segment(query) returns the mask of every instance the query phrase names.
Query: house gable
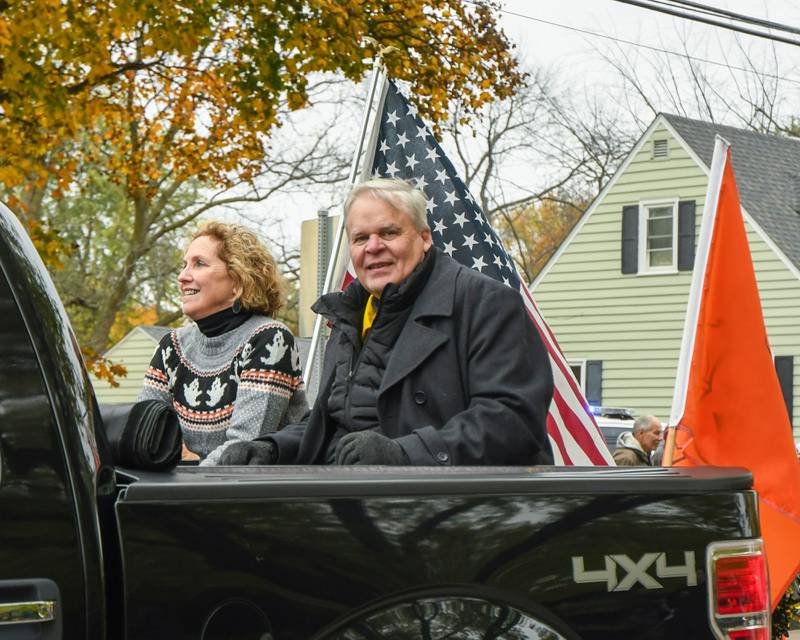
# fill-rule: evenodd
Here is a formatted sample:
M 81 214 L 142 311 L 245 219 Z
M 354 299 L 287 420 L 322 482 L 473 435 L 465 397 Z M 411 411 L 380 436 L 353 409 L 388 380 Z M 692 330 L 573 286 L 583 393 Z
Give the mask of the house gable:
M 99 403 L 126 403 L 135 402 L 142 388 L 144 376 L 157 346 L 161 335 L 166 333 L 170 330 L 162 327 L 135 327 L 124 337 L 104 354 L 111 362 L 125 366 L 127 370 L 127 375 L 116 379 L 119 387 L 112 387 L 107 381 L 98 379 L 92 375 L 92 384 Z
M 707 185 L 707 169 L 663 115 L 658 117 L 644 134 L 611 182 L 595 201 L 532 287 L 536 302 L 554 332 L 567 359 L 602 361 L 602 404 L 629 407 L 640 413 L 653 413 L 666 419 L 669 413 L 692 271 L 675 271 L 660 274 L 622 273 L 621 257 L 623 208 L 645 202 L 691 201 L 695 203 L 695 235 L 699 230 Z M 800 281 L 792 264 L 747 214 L 746 224 L 764 308 L 765 320 L 774 354 L 795 356 L 794 399 L 800 398 L 800 332 L 795 319 L 800 316 Z M 794 424 L 800 428 L 799 401 L 794 400 Z M 652 142 L 660 141 L 655 154 Z

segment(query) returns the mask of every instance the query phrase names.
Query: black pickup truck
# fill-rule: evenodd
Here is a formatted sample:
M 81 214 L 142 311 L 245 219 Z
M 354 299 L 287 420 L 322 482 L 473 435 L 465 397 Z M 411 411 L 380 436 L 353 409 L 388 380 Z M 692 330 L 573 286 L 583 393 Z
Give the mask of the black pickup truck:
M 183 467 L 160 473 L 116 469 L 97 443 L 102 426 L 79 350 L 58 296 L 29 238 L 11 212 L 0 204 L 0 606 L 0 639 L 153 639 L 366 640 L 683 638 L 768 638 L 770 624 L 765 569 L 750 473 L 742 469 L 476 468 Z

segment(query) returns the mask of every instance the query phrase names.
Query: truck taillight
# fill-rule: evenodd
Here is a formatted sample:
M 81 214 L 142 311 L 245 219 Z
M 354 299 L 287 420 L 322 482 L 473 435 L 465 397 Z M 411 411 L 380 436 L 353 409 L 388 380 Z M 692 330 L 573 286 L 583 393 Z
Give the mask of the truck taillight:
M 769 586 L 766 559 L 762 539 L 716 542 L 709 545 L 706 560 L 708 575 L 709 620 L 716 639 L 721 640 L 770 640 L 770 627 Z

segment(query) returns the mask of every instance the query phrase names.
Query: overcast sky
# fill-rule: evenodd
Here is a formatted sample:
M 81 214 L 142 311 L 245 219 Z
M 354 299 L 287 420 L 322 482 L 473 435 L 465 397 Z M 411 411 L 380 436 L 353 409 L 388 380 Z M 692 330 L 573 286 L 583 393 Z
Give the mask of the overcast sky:
M 762 70 L 788 79 L 782 85 L 782 100 L 791 113 L 800 113 L 800 47 L 770 41 L 665 15 L 612 0 L 558 0 L 554 2 L 539 0 L 504 0 L 500 20 L 508 36 L 518 46 L 518 54 L 528 68 L 549 67 L 556 69 L 560 79 L 589 95 L 611 91 L 611 84 L 621 82 L 601 53 L 615 49 L 632 58 L 658 55 L 651 50 L 631 43 L 672 51 L 680 51 L 684 41 L 693 57 L 722 63 L 740 47 L 744 48 Z M 800 0 L 705 0 L 707 4 L 752 16 L 800 27 Z M 300 220 L 314 218 L 318 207 L 330 205 L 320 193 L 276 203 L 282 213 L 284 233 L 288 239 L 299 241 Z M 642 65 L 641 74 L 653 73 Z M 269 235 L 269 225 L 261 231 Z
M 612 0 L 560 0 L 552 2 L 521 0 L 504 0 L 501 22 L 512 40 L 517 43 L 526 59 L 533 63 L 555 63 L 564 64 L 573 69 L 594 68 L 602 62 L 595 49 L 609 46 L 611 40 L 576 31 L 581 30 L 661 48 L 664 43 L 679 43 L 679 34 L 685 34 L 695 41 L 699 56 L 721 53 L 719 44 L 728 49 L 735 37 L 758 50 L 773 46 L 770 41 L 695 22 L 685 20 Z M 791 0 L 705 0 L 705 4 L 751 16 L 800 27 L 800 1 Z M 800 47 L 775 43 L 778 56 L 786 65 L 794 67 L 794 77 L 800 81 L 797 65 Z M 722 55 L 714 59 L 722 61 Z

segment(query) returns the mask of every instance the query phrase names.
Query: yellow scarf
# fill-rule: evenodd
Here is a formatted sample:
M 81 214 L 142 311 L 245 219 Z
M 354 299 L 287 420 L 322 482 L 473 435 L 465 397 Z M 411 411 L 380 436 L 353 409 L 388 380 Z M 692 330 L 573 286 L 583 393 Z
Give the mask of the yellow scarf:
M 370 294 L 365 307 L 362 325 L 362 339 L 365 338 L 372 325 L 377 314 L 377 309 L 374 303 L 374 296 Z

